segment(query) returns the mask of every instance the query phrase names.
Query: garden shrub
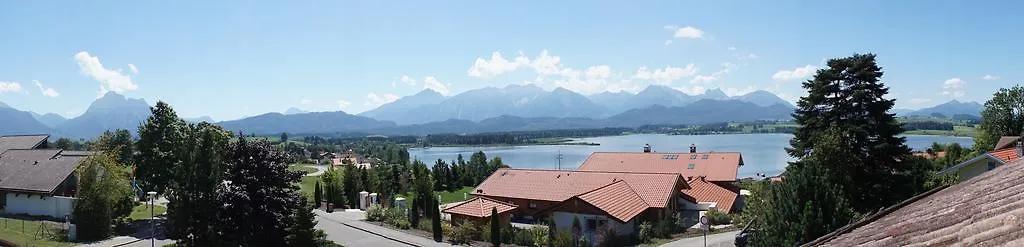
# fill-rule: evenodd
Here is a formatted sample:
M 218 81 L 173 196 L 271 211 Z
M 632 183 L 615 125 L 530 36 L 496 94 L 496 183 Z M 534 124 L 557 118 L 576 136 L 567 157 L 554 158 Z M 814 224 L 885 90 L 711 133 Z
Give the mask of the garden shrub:
M 651 240 L 654 236 L 653 227 L 650 223 L 645 221 L 641 223 L 639 228 L 638 231 L 638 241 L 642 243 L 647 243 L 651 241 Z

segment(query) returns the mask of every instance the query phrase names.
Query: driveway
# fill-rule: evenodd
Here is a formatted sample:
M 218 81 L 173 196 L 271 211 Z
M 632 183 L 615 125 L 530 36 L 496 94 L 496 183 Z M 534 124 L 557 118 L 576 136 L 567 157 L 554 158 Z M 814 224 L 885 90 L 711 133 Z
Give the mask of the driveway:
M 710 235 L 707 235 L 707 246 L 712 247 L 734 247 L 735 235 L 740 231 L 731 231 L 733 232 L 718 233 Z M 685 238 L 662 245 L 662 247 L 704 247 L 704 236 L 699 237 Z

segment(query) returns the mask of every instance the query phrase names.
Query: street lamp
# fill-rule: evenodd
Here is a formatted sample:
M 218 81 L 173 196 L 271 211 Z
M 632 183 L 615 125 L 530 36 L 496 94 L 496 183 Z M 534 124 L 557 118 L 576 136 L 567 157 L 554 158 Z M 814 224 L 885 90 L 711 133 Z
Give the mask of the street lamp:
M 154 207 L 155 197 L 157 193 L 158 192 L 152 191 L 146 193 L 149 197 L 150 201 L 151 215 L 151 219 L 150 223 L 151 227 L 151 246 L 155 246 L 155 230 L 154 223 L 155 219 L 154 212 Z

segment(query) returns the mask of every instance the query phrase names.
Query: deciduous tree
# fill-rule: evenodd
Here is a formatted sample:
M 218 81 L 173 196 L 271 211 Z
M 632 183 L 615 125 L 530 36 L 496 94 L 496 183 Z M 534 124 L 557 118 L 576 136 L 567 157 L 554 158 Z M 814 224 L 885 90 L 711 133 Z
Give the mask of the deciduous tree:
M 1024 87 L 1017 85 L 1011 88 L 1001 88 L 998 92 L 994 93 L 992 98 L 985 103 L 985 108 L 982 113 L 982 120 L 979 126 L 979 130 L 975 138 L 975 149 L 980 153 L 992 150 L 1001 136 L 1018 136 L 1024 133 Z
M 78 228 L 77 237 L 82 240 L 100 240 L 110 237 L 113 233 L 113 224 L 116 219 L 129 216 L 131 210 L 130 206 L 126 212 L 121 204 L 126 200 L 131 201 L 132 195 L 127 177 L 128 173 L 128 168 L 117 164 L 114 157 L 104 154 L 84 158 L 76 170 L 78 179 L 77 190 L 78 199 L 75 204 L 73 215 Z
M 185 122 L 177 116 L 174 110 L 166 103 L 160 101 L 151 109 L 152 113 L 139 128 L 139 140 L 137 144 L 138 150 L 136 176 L 143 190 L 148 191 L 155 191 L 160 194 L 164 194 L 172 178 L 172 170 L 182 162 L 182 150 L 186 128 Z

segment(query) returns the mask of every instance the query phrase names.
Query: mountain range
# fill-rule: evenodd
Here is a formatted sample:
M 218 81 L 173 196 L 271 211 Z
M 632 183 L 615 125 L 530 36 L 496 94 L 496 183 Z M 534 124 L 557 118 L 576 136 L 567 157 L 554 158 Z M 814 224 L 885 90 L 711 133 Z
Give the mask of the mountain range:
M 586 96 L 563 88 L 547 91 L 532 85 L 511 85 L 501 88 L 489 87 L 469 91 L 448 97 L 428 89 L 356 115 L 341 111 L 327 112 L 306 112 L 293 107 L 282 113 L 270 113 L 217 123 L 226 129 L 258 134 L 289 133 L 356 133 L 398 135 L 417 135 L 451 133 L 468 133 L 582 128 L 633 127 L 649 125 L 698 124 L 733 121 L 776 120 L 789 119 L 794 107 L 788 102 L 767 91 L 755 91 L 744 95 L 730 96 L 717 89 L 706 90 L 703 94 L 692 95 L 664 86 L 650 86 L 635 94 L 624 92 L 605 92 Z M 150 106 L 145 100 L 128 98 L 115 93 L 108 93 L 93 102 L 82 115 L 69 119 L 53 113 L 40 114 L 14 109 L 0 102 L 0 134 L 50 133 L 55 136 L 77 138 L 94 138 L 109 129 L 129 129 L 133 134 L 150 113 Z M 960 114 L 979 115 L 983 107 L 976 102 L 953 101 L 915 111 L 893 109 L 907 115 L 927 115 L 939 113 L 949 116 Z M 205 117 L 185 119 L 191 122 L 207 121 L 212 123 L 213 118 Z

